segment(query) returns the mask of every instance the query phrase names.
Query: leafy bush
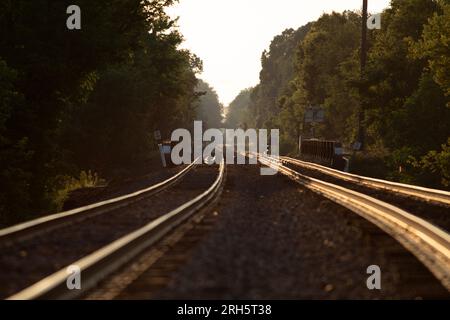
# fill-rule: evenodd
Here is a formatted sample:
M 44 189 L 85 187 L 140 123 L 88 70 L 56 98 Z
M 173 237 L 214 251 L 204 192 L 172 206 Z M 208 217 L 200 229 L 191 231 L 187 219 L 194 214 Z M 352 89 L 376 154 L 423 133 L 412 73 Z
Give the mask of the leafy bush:
M 50 195 L 53 206 L 55 211 L 61 211 L 65 200 L 66 200 L 71 192 L 78 189 L 102 186 L 106 183 L 104 179 L 99 178 L 98 174 L 89 170 L 87 171 L 81 171 L 78 178 L 73 177 L 64 175 L 65 176 L 60 176 L 55 179 L 55 188 L 51 191 Z
M 439 178 L 442 186 L 446 188 L 450 188 L 450 137 L 446 144 L 442 145 L 442 151 L 430 151 L 418 161 L 414 159 L 411 162 L 414 167 L 419 169 L 426 174 L 435 176 Z

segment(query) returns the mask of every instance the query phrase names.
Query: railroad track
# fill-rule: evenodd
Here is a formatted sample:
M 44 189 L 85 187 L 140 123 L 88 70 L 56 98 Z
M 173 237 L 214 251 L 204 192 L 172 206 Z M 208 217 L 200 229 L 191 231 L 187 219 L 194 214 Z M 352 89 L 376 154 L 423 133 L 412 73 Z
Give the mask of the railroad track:
M 405 184 L 367 177 L 344 172 L 313 163 L 303 161 L 288 157 L 279 157 L 282 163 L 290 164 L 325 174 L 335 178 L 354 183 L 370 188 L 385 191 L 419 199 L 423 201 L 445 206 L 450 206 L 450 192 L 440 190 Z
M 225 166 L 223 162 L 217 169 L 211 167 L 207 170 L 215 170 L 214 181 L 203 188 L 202 192 L 163 214 L 121 236 L 92 252 L 77 259 L 70 260 L 70 265 L 77 265 L 81 270 L 82 290 L 67 290 L 67 265 L 59 268 L 53 273 L 8 297 L 8 299 L 71 299 L 83 297 L 90 297 L 93 289 L 104 280 L 110 281 L 110 276 L 123 266 L 128 265 L 150 249 L 159 251 L 158 246 L 164 245 L 165 240 L 171 237 L 181 229 L 190 224 L 191 220 L 197 218 L 206 206 L 219 197 L 225 178 Z M 450 238 L 448 234 L 430 223 L 394 206 L 361 193 L 327 182 L 304 175 L 284 165 L 282 161 L 260 155 L 259 160 L 262 164 L 278 169 L 280 173 L 301 184 L 319 195 L 326 197 L 358 214 L 383 230 L 394 238 L 417 257 L 434 275 L 446 289 L 450 291 Z M 189 184 L 178 187 L 184 193 Z M 194 234 L 191 238 L 196 239 L 198 235 Z M 181 245 L 181 251 L 186 249 Z M 132 289 L 128 294 L 133 294 Z
M 263 164 L 278 170 L 279 172 L 309 189 L 351 210 L 373 223 L 392 236 L 411 252 L 430 270 L 446 289 L 450 291 L 450 235 L 443 230 L 420 218 L 392 205 L 361 193 L 330 183 L 307 176 L 283 165 L 283 161 L 287 162 L 285 158 L 280 160 L 262 155 L 258 155 L 259 161 Z M 415 190 L 414 196 L 426 196 L 431 199 L 430 192 L 413 187 L 408 190 L 406 186 L 402 190 L 409 193 L 411 189 Z M 433 197 L 433 201 L 440 201 L 440 197 Z M 418 189 L 425 193 L 417 192 Z
M 70 210 L 42 217 L 22 223 L 0 230 L 0 246 L 11 244 L 13 242 L 22 241 L 42 233 L 46 233 L 66 225 L 76 223 L 88 218 L 92 218 L 96 216 L 110 212 L 110 211 L 124 207 L 160 192 L 177 182 L 191 170 L 195 164 L 197 160 L 173 176 L 163 181 L 141 190 L 129 194 Z
M 128 233 L 70 264 L 80 268 L 82 277 L 82 290 L 69 290 L 66 283 L 68 275 L 66 266 L 40 280 L 18 292 L 8 297 L 8 299 L 73 299 L 83 295 L 103 279 L 125 264 L 129 262 L 142 252 L 160 240 L 219 196 L 225 179 L 225 163 L 219 165 L 213 184 L 208 185 L 207 189 L 194 197 L 166 213 L 161 212 L 159 216 L 144 225 Z M 135 203 L 143 193 L 137 193 L 118 198 L 105 202 L 106 204 L 119 202 L 122 208 L 131 202 Z M 170 185 L 192 169 L 193 164 L 171 178 Z M 63 220 L 61 216 L 56 216 L 54 220 Z M 70 214 L 65 217 L 71 217 L 75 214 Z M 25 228 L 17 228 L 18 232 Z M 48 226 L 53 229 L 53 223 Z M 121 204 L 122 200 L 126 202 Z
M 431 223 L 450 233 L 450 206 L 446 204 L 448 192 L 440 190 L 431 189 L 410 185 L 349 174 L 315 164 L 281 156 L 281 162 L 286 166 L 304 175 L 344 187 L 345 188 L 359 192 L 393 205 L 413 214 Z

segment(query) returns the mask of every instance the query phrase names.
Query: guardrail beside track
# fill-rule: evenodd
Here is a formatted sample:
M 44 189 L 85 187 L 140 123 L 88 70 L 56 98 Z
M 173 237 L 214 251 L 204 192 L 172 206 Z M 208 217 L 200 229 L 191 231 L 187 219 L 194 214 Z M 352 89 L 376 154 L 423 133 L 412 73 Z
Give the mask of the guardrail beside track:
M 347 181 L 359 184 L 370 188 L 392 192 L 393 192 L 407 196 L 411 196 L 425 201 L 447 206 L 450 206 L 450 192 L 440 190 L 405 184 L 362 176 L 344 172 L 313 163 L 303 161 L 288 157 L 279 157 L 283 163 L 288 163 L 308 169 L 314 170 L 327 175 Z
M 125 195 L 67 211 L 49 215 L 19 224 L 0 230 L 0 245 L 6 245 L 14 241 L 24 240 L 33 236 L 37 233 L 48 232 L 62 226 L 96 216 L 126 206 L 162 191 L 177 182 L 188 172 L 189 172 L 198 161 L 198 158 L 194 162 L 173 176 L 163 181 L 144 189 Z
M 119 268 L 130 261 L 144 250 L 159 240 L 194 214 L 202 209 L 209 204 L 220 195 L 225 179 L 225 164 L 223 160 L 219 167 L 219 172 L 217 177 L 213 184 L 204 192 L 188 202 L 152 221 L 143 227 L 121 238 L 77 261 L 72 264 L 80 267 L 82 287 L 81 290 L 68 290 L 66 283 L 68 275 L 65 267 L 60 270 L 17 293 L 7 299 L 12 300 L 37 299 L 73 299 L 81 296 L 96 285 L 100 281 Z
M 373 223 L 392 236 L 411 252 L 437 277 L 446 288 L 450 291 L 450 235 L 441 229 L 420 218 L 387 203 L 352 190 L 313 178 L 303 175 L 283 165 L 275 159 L 260 155 L 258 155 L 259 161 L 263 164 L 271 167 L 314 192 L 332 200 L 358 214 Z

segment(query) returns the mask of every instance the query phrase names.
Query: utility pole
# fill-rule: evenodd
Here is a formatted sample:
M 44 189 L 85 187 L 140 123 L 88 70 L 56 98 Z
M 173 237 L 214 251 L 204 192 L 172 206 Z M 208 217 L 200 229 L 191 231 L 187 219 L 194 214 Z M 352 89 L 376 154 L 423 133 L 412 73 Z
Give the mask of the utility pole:
M 361 27 L 361 33 L 362 31 L 361 40 L 361 45 L 360 68 L 360 77 L 361 81 L 360 92 L 360 105 L 358 117 L 358 141 L 360 144 L 360 150 L 363 150 L 365 142 L 365 105 L 363 97 L 364 89 L 362 86 L 364 82 L 365 76 L 365 69 L 367 58 L 367 31 L 368 9 L 368 0 L 363 0 L 363 5 Z

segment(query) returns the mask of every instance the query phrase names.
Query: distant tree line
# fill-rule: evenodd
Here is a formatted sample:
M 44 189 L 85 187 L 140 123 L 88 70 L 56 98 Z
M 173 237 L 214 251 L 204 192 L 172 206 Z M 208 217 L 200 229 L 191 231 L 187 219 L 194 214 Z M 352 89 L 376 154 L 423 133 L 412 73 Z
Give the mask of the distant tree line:
M 243 91 L 230 106 L 227 121 L 231 125 L 246 123 L 251 126 L 280 128 L 282 153 L 296 153 L 299 135 L 310 135 L 310 127 L 304 121 L 305 108 L 310 105 L 323 105 L 326 112 L 326 121 L 316 127 L 317 138 L 339 140 L 349 146 L 357 139 L 357 118 L 360 102 L 366 110 L 366 151 L 354 158 L 354 169 L 359 172 L 399 181 L 443 188 L 450 188 L 450 2 L 446 0 L 391 0 L 391 6 L 382 13 L 382 29 L 369 31 L 368 36 L 369 50 L 365 77 L 360 79 L 360 59 L 361 17 L 359 13 L 351 12 L 324 14 L 318 20 L 296 30 L 289 29 L 274 38 L 268 51 L 261 56 L 262 67 L 259 84 L 250 90 Z M 236 108 L 243 95 L 250 96 L 248 102 Z
M 127 176 L 135 168 L 145 168 L 155 146 L 153 131 L 159 129 L 166 138 L 174 128 L 192 126 L 193 120 L 205 116 L 198 114 L 199 98 L 212 89 L 199 90 L 196 75 L 203 69 L 201 60 L 186 50 L 178 49 L 183 37 L 174 27 L 176 22 L 167 16 L 163 10 L 175 0 L 77 0 L 82 19 L 81 30 L 67 30 L 66 25 L 66 9 L 72 1 L 30 0 L 2 0 L 0 7 L 0 224 L 7 224 L 60 209 L 64 197 L 60 191 L 72 186 L 90 185 L 99 181 L 98 176 L 108 178 Z M 218 114 L 207 121 L 219 121 L 220 104 L 211 106 Z
M 247 125 L 246 122 L 250 118 L 249 111 L 248 107 L 251 101 L 251 95 L 253 91 L 253 88 L 248 88 L 241 91 L 238 95 L 230 104 L 227 108 L 226 120 L 225 123 L 227 127 L 232 128 L 239 128 L 239 127 L 243 128 Z
M 217 93 L 215 91 L 209 84 L 202 80 L 199 80 L 197 87 L 197 91 L 201 94 L 198 104 L 197 113 L 197 118 L 203 121 L 203 125 L 207 128 L 222 128 L 222 117 L 223 107 L 219 100 Z

